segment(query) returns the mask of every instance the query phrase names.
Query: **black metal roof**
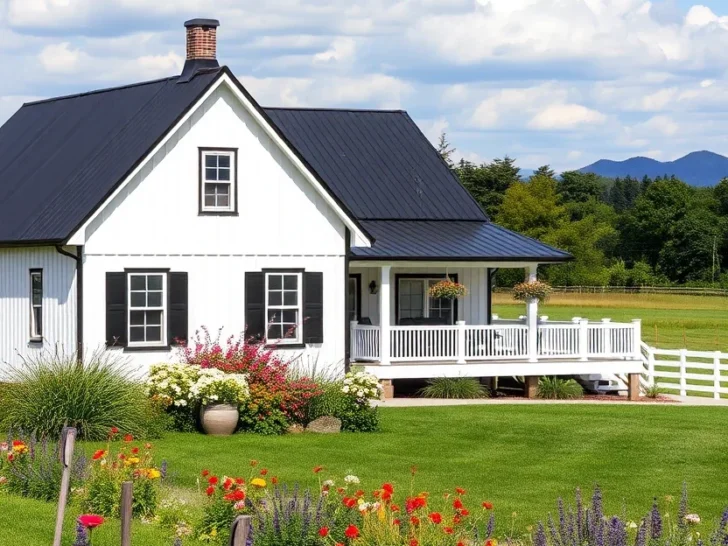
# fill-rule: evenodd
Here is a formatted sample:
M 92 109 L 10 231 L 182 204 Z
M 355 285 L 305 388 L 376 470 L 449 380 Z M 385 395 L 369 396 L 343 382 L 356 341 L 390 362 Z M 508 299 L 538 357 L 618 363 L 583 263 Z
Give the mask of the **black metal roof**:
M 0 128 L 0 242 L 20 243 L 59 242 L 69 237 L 151 150 L 197 100 L 220 73 L 220 68 L 199 74 L 187 83 L 178 85 L 176 77 L 26 104 Z
M 371 248 L 358 247 L 352 248 L 352 259 L 367 260 L 425 260 L 440 261 L 444 260 L 461 261 L 522 261 L 561 262 L 573 259 L 570 254 L 530 238 L 511 231 L 490 222 L 464 221 L 364 221 L 363 226 L 375 238 L 375 242 Z
M 487 220 L 486 216 L 405 111 L 393 111 L 265 108 L 266 112 L 293 145 L 324 180 L 337 197 L 346 203 L 356 218 L 360 220 L 391 219 L 444 220 Z

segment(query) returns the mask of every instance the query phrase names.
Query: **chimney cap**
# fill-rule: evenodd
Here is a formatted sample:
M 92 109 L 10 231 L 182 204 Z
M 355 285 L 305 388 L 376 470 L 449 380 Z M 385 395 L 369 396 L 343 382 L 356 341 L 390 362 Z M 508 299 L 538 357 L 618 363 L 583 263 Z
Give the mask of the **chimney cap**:
M 186 21 L 183 25 L 187 28 L 192 27 L 210 27 L 215 28 L 221 25 L 220 24 L 219 20 L 215 19 L 200 18 L 197 18 Z

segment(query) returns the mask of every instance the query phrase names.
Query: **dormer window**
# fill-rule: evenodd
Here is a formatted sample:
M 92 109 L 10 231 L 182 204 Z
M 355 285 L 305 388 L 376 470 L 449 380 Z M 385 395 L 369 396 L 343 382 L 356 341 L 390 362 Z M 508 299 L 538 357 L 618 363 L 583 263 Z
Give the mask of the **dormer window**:
M 237 149 L 222 149 L 200 148 L 200 214 L 237 214 Z

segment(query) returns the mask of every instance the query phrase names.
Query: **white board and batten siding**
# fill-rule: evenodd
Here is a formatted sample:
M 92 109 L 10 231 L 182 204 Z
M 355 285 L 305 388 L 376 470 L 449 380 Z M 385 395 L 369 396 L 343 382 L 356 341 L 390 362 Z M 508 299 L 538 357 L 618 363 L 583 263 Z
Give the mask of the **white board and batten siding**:
M 390 283 L 391 311 L 390 324 L 395 324 L 396 294 L 395 280 L 397 276 L 406 274 L 421 275 L 431 274 L 436 277 L 448 274 L 453 278 L 457 276 L 458 282 L 465 285 L 469 293 L 464 297 L 458 300 L 458 315 L 457 320 L 463 320 L 472 325 L 482 325 L 487 324 L 487 314 L 489 293 L 487 287 L 487 268 L 482 266 L 474 267 L 448 267 L 444 264 L 440 267 L 392 267 L 390 273 Z M 368 287 L 373 280 L 379 288 L 380 284 L 380 267 L 356 267 L 352 266 L 350 270 L 351 274 L 361 274 L 361 316 L 370 318 L 373 324 L 380 324 L 379 317 L 379 294 L 372 295 Z
M 23 358 L 32 358 L 45 349 L 53 350 L 57 347 L 64 351 L 73 352 L 76 348 L 76 261 L 57 252 L 54 247 L 28 247 L 24 248 L 0 248 L 0 380 L 7 363 L 16 363 Z M 41 269 L 43 273 L 43 299 L 42 306 L 44 343 L 31 343 L 31 288 L 30 269 Z
M 265 269 L 296 268 L 323 273 L 324 291 L 324 344 L 306 348 L 304 360 L 318 359 L 319 365 L 339 366 L 343 369 L 345 330 L 345 224 L 227 88 L 223 86 L 215 91 L 152 159 L 85 229 L 84 295 L 84 339 L 87 347 L 103 346 L 105 339 L 105 278 L 107 272 L 119 272 L 129 268 L 165 268 L 189 274 L 189 334 L 204 325 L 214 332 L 224 327 L 224 337 L 241 332 L 245 327 L 245 272 Z M 199 147 L 208 148 L 237 148 L 238 216 L 199 216 Z M 167 359 L 170 355 L 158 352 L 128 353 L 135 364 L 144 366 Z M 290 349 L 289 353 L 299 355 L 303 349 Z

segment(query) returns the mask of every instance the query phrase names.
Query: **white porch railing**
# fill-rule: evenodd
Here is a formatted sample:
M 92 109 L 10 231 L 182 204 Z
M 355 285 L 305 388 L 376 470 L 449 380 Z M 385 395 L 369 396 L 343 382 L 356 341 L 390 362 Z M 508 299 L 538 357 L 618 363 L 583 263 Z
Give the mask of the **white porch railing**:
M 542 322 L 537 325 L 536 347 L 529 346 L 529 327 L 522 323 L 514 323 L 487 325 L 470 325 L 460 322 L 453 326 L 393 326 L 389 328 L 389 362 L 458 362 L 521 359 L 532 361 L 557 359 L 561 358 L 587 360 L 593 358 L 640 359 L 641 330 L 639 320 L 632 323 L 613 323 L 607 320 L 595 324 L 579 318 L 571 322 Z M 370 361 L 386 361 L 381 356 L 381 334 L 379 326 L 360 325 L 352 321 L 351 328 L 351 356 L 353 360 Z

